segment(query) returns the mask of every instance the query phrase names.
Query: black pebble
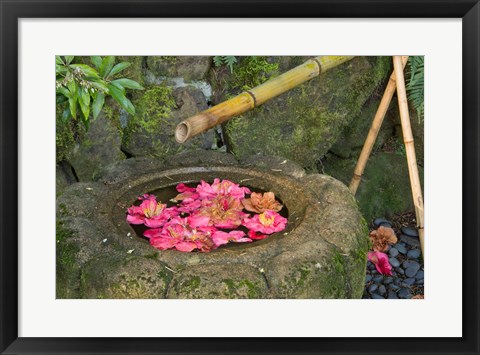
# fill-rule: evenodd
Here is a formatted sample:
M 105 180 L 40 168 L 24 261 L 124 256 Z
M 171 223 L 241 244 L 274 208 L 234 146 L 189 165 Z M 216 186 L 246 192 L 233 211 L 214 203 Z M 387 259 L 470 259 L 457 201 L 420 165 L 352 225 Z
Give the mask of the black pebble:
M 376 283 L 381 283 L 383 281 L 383 277 L 382 275 L 378 275 L 374 277 L 373 280 Z
M 400 263 L 396 258 L 392 257 L 393 258 L 389 258 L 389 262 L 392 267 L 397 268 L 400 266 Z
M 405 279 L 402 283 L 402 286 L 411 286 L 415 283 L 415 279 L 413 278 L 409 278 Z
M 380 285 L 379 289 L 378 287 L 378 292 L 380 295 L 384 295 L 386 293 L 386 289 L 384 285 Z
M 392 224 L 391 222 L 383 218 L 376 218 L 374 221 L 374 226 L 378 228 L 380 226 L 385 223 L 391 226 Z
M 389 277 L 385 278 L 385 279 L 383 283 L 386 285 L 388 285 L 392 283 L 393 282 L 393 278 L 392 277 Z
M 398 299 L 397 294 L 393 291 L 390 290 L 388 293 L 388 299 Z
M 399 253 L 399 251 L 395 248 L 390 248 L 389 252 L 388 252 L 391 257 L 396 257 Z
M 402 234 L 399 237 L 400 241 L 401 241 L 411 246 L 411 247 L 418 248 L 420 247 L 420 243 L 418 238 L 409 237 L 409 236 Z
M 413 249 L 407 252 L 407 257 L 412 259 L 416 259 L 419 258 L 419 257 L 421 253 L 419 249 Z
M 392 291 L 397 291 L 401 288 L 399 286 L 394 284 L 390 284 L 388 288 Z
M 402 227 L 401 230 L 402 233 L 408 236 L 413 237 L 419 237 L 418 232 L 415 228 L 407 227 Z
M 405 299 L 409 299 L 413 296 L 408 288 L 402 288 L 398 293 L 398 297 L 401 298 Z
M 395 248 L 400 252 L 398 253 L 405 254 L 407 253 L 407 250 L 405 246 L 401 244 L 398 244 L 394 245 L 394 249 Z
M 418 285 L 424 285 L 424 279 L 420 279 L 416 281 L 415 284 Z
M 416 279 L 424 279 L 424 272 L 425 271 L 421 270 L 420 271 L 419 270 L 415 276 Z
M 373 284 L 368 287 L 368 292 L 372 293 L 373 292 L 377 290 L 378 286 L 375 284 Z
M 383 299 L 385 298 L 379 295 L 380 294 L 373 293 L 372 295 L 372 299 Z
M 370 275 L 366 275 L 365 283 L 367 283 L 371 281 L 372 280 L 372 276 Z
M 404 275 L 405 273 L 405 271 L 400 267 L 399 267 L 394 270 L 396 270 L 398 274 Z

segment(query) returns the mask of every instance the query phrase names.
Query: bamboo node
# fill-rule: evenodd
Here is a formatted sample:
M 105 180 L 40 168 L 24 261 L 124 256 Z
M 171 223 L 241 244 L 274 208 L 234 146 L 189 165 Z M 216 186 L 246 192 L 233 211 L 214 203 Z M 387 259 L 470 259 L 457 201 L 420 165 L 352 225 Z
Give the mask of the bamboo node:
M 353 178 L 357 180 L 361 180 L 363 174 L 359 174 L 355 173 L 353 174 Z
M 414 141 L 413 137 L 412 139 L 408 140 L 404 140 L 404 143 L 407 144 L 415 142 Z
M 254 108 L 257 107 L 257 100 L 255 96 L 251 91 L 248 90 L 246 91 L 245 92 L 250 95 L 253 100 Z
M 322 66 L 319 60 L 315 58 L 312 58 L 313 61 L 318 65 L 319 75 L 322 73 Z

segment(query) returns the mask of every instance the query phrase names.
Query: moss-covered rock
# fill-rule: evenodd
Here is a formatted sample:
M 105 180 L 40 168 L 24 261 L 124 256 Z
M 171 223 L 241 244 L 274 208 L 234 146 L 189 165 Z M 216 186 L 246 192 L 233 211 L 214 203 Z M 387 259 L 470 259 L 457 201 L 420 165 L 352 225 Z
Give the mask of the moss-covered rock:
M 204 56 L 149 56 L 146 61 L 146 65 L 149 71 L 151 71 L 155 76 L 164 77 L 182 77 L 187 81 L 201 80 L 204 79 L 212 63 L 212 57 Z
M 241 116 L 229 120 L 226 125 L 226 135 L 230 150 L 239 158 L 261 152 L 268 155 L 283 156 L 294 161 L 307 168 L 315 167 L 316 162 L 327 152 L 338 139 L 345 127 L 352 123 L 353 118 L 358 115 L 364 104 L 378 86 L 386 77 L 391 67 L 389 57 L 357 57 L 305 83 L 253 110 Z
M 122 77 L 127 78 L 133 80 L 137 82 L 144 87 L 145 83 L 145 71 L 146 61 L 148 57 L 138 56 L 117 56 L 117 62 L 128 62 L 132 64 L 122 71 L 117 77 Z
M 185 144 L 181 145 L 176 142 L 174 136 L 175 128 L 182 120 L 207 108 L 206 101 L 201 91 L 192 87 L 186 87 L 175 89 L 161 85 L 148 88 L 132 100 L 138 113 L 129 119 L 128 124 L 124 131 L 122 148 L 131 155 L 137 157 L 147 156 L 162 160 L 170 156 L 183 151 L 198 148 L 211 148 L 213 141 L 213 132 L 209 131 L 196 137 Z
M 340 136 L 333 146 L 332 146 L 329 151 L 342 158 L 358 158 L 361 150 L 364 144 L 380 102 L 378 97 L 367 102 L 357 116 L 353 119 L 351 123 L 344 128 Z M 385 117 L 374 144 L 373 151 L 380 149 L 384 144 L 395 132 L 395 123 L 396 119 L 395 114 L 395 110 L 390 109 Z
M 68 160 L 75 170 L 77 176 L 80 181 L 91 181 L 96 179 L 96 174 L 104 167 L 112 163 L 125 159 L 125 154 L 120 150 L 121 142 L 121 135 L 117 125 L 101 113 L 98 118 L 92 121 L 88 130 L 81 141 L 76 144 L 68 156 Z
M 76 182 L 77 182 L 71 167 L 66 161 L 62 161 L 56 165 L 56 197 L 60 196 L 67 187 Z
M 268 293 L 268 287 L 262 274 L 259 270 L 247 265 L 237 264 L 231 264 L 220 267 L 216 265 L 189 268 L 184 270 L 173 278 L 168 294 L 168 298 L 209 299 L 226 298 L 243 299 L 247 298 L 252 299 L 266 298 Z
M 396 153 L 388 153 L 380 152 L 373 155 L 368 160 L 361 182 L 357 191 L 356 197 L 358 201 L 360 210 L 367 221 L 371 221 L 373 218 L 383 216 L 388 217 L 395 213 L 398 213 L 413 208 L 412 198 L 406 157 L 404 152 L 400 151 Z M 356 159 L 340 159 L 334 156 L 329 156 L 324 162 L 324 172 L 347 184 L 350 183 L 356 163 Z M 420 178 L 423 182 L 423 169 L 419 167 Z
M 130 254 L 125 254 L 125 256 L 113 255 L 103 255 L 90 261 L 82 270 L 81 278 L 80 291 L 82 298 L 114 299 L 160 299 L 165 297 L 169 284 L 173 274 L 166 266 L 153 257 L 134 256 Z

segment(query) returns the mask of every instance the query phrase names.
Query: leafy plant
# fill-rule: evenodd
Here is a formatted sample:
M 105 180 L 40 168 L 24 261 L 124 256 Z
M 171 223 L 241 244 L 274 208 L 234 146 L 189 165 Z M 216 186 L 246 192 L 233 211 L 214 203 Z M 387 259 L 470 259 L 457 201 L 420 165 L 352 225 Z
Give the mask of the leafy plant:
M 407 65 L 409 76 L 407 75 L 406 83 L 406 87 L 408 98 L 417 112 L 420 123 L 423 119 L 424 111 L 424 56 L 410 56 Z
M 216 67 L 219 67 L 224 64 L 229 68 L 231 73 L 233 73 L 233 66 L 236 62 L 237 64 L 237 58 L 234 56 L 214 56 L 213 59 L 214 63 Z
M 62 113 L 62 120 L 66 122 L 73 117 L 76 120 L 78 115 L 87 129 L 92 115 L 94 120 L 99 114 L 104 104 L 106 97 L 110 95 L 114 99 L 131 115 L 135 115 L 135 109 L 133 105 L 126 96 L 126 89 L 132 89 L 139 90 L 144 89 L 140 84 L 133 80 L 125 78 L 115 78 L 119 73 L 131 65 L 127 62 L 122 62 L 115 65 L 115 56 L 109 56 L 105 57 L 93 56 L 90 59 L 94 67 L 84 64 L 79 64 L 73 63 L 75 56 L 56 56 L 56 100 L 57 104 L 69 103 Z M 81 114 L 77 114 L 79 110 Z

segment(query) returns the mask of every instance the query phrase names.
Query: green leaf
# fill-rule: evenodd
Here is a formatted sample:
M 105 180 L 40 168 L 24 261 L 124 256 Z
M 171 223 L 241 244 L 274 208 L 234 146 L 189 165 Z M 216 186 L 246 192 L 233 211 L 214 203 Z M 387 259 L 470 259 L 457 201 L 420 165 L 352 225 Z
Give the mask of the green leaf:
M 125 89 L 120 83 L 115 80 L 113 81 L 108 84 L 109 89 L 111 87 L 109 86 L 114 86 L 118 89 L 125 95 Z
M 76 80 L 71 80 L 67 82 L 67 87 L 71 94 L 71 96 L 74 95 L 76 95 L 77 91 L 77 85 L 75 81 Z
M 139 83 L 133 80 L 124 78 L 120 78 L 122 79 L 117 79 L 112 81 L 111 83 L 113 83 L 121 85 L 122 87 L 131 89 L 142 90 L 144 89 Z
M 113 67 L 113 68 L 108 75 L 108 77 L 112 77 L 116 74 L 117 74 L 131 65 L 131 63 L 127 62 L 121 62 Z
M 91 56 L 90 58 L 92 63 L 93 63 L 97 70 L 98 68 L 98 71 L 100 67 L 102 62 L 102 58 L 99 56 Z
M 63 75 L 67 73 L 67 68 L 66 70 L 65 66 L 56 64 L 56 74 L 59 75 L 59 74 L 65 76 Z
M 105 100 L 105 96 L 102 92 L 98 92 L 93 102 L 92 107 L 92 111 L 94 119 L 96 119 L 98 116 L 104 104 Z
M 73 61 L 74 57 L 75 56 L 65 56 L 66 64 L 68 65 Z
M 101 80 L 90 81 L 90 84 L 95 88 L 101 91 L 108 93 L 108 88 L 106 82 L 100 79 Z
M 68 96 L 67 96 L 63 94 L 58 95 L 57 93 L 56 98 L 56 104 L 61 104 L 67 101 L 68 101 Z M 69 93 L 67 92 L 69 91 L 64 88 L 67 93 Z M 58 93 L 58 90 L 57 91 Z
M 88 119 L 90 112 L 90 96 L 88 92 L 85 88 L 82 87 L 78 89 L 78 95 L 79 99 L 78 101 L 79 105 L 84 117 Z
M 58 87 L 56 90 L 56 92 L 68 98 L 72 96 L 69 90 L 68 91 L 65 87 L 61 86 L 63 87 Z
M 65 65 L 65 64 L 60 56 L 55 56 L 55 60 L 57 65 Z
M 97 71 L 93 68 L 87 65 L 83 64 L 72 64 L 71 67 L 74 68 L 78 68 L 87 76 L 95 78 L 99 78 L 99 75 Z
M 112 69 L 115 59 L 115 57 L 113 56 L 108 56 L 103 59 L 99 69 L 99 72 L 102 77 L 106 78 Z
M 70 112 L 72 116 L 72 117 L 76 118 L 77 99 L 77 96 L 75 95 L 70 97 L 69 98 L 69 106 Z
M 132 115 L 135 115 L 135 109 L 132 103 L 125 96 L 121 89 L 120 90 L 117 86 L 110 84 L 108 86 L 110 93 L 110 94 L 126 111 Z

